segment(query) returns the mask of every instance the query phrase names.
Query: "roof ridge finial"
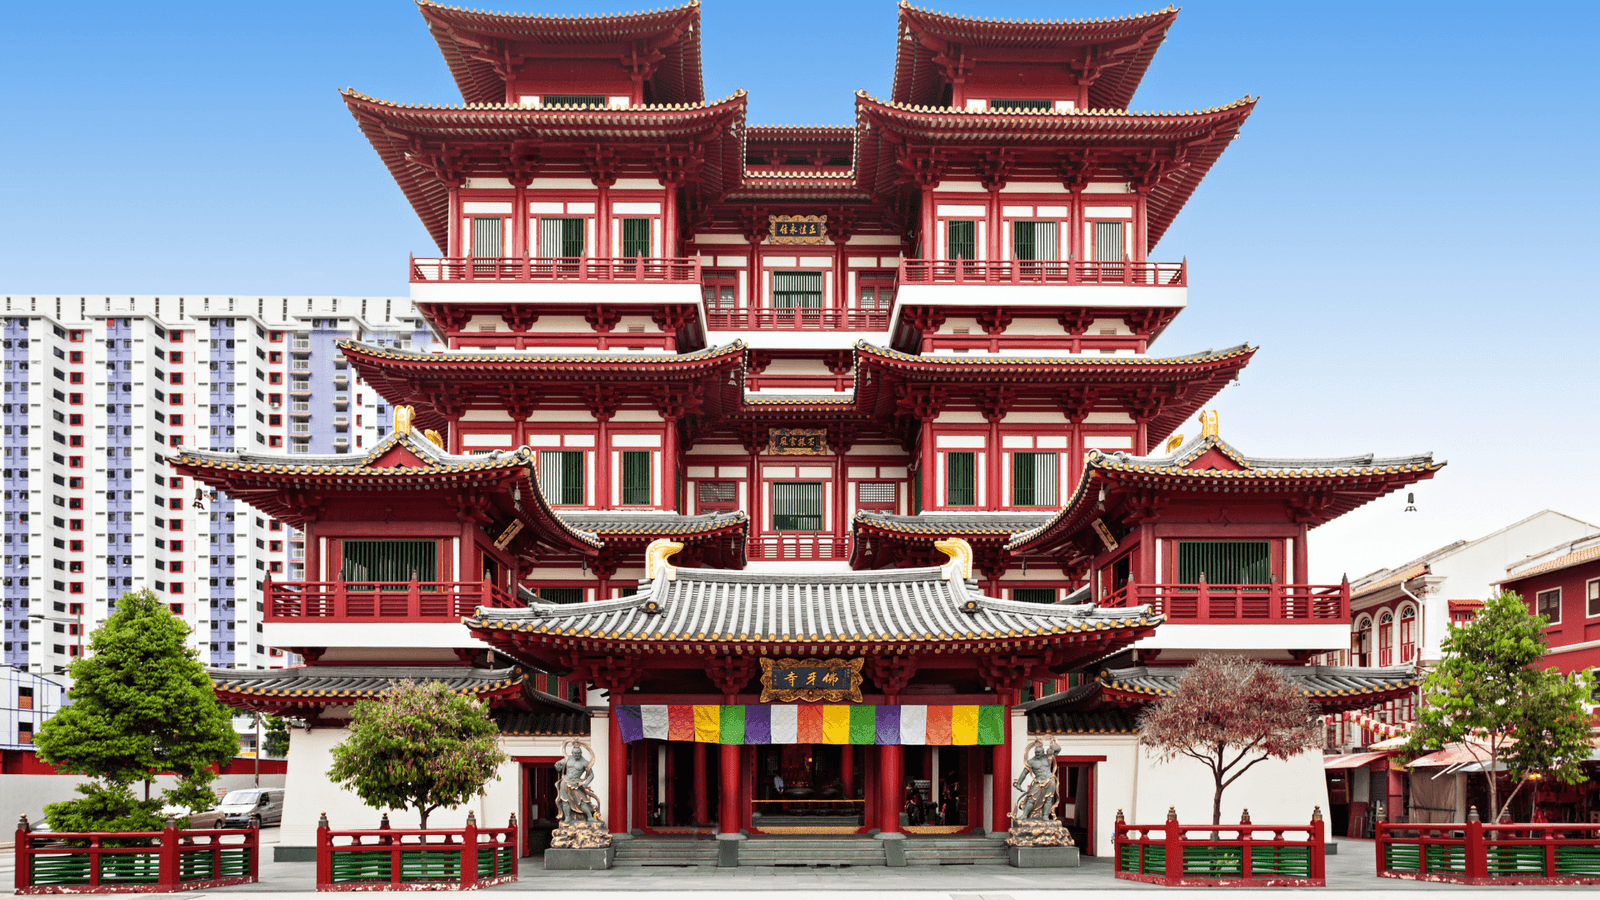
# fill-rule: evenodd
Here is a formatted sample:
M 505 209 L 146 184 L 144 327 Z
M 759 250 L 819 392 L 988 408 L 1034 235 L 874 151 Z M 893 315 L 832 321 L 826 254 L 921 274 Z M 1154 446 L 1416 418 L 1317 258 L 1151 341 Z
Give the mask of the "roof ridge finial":
M 414 406 L 408 405 L 394 408 L 394 431 L 396 435 L 412 433 L 412 423 L 415 413 Z
M 934 541 L 934 548 L 946 554 L 949 560 L 941 569 L 941 576 L 946 580 L 957 578 L 964 580 L 971 580 L 973 552 L 971 545 L 965 539 L 950 537 Z
M 1201 425 L 1201 438 L 1215 438 L 1220 440 L 1218 416 L 1218 412 L 1214 409 L 1209 411 L 1201 411 L 1199 421 Z
M 667 561 L 671 556 L 683 550 L 685 545 L 681 542 L 662 538 L 651 541 L 645 549 L 645 580 L 656 580 L 658 576 L 670 581 L 676 579 L 676 568 Z

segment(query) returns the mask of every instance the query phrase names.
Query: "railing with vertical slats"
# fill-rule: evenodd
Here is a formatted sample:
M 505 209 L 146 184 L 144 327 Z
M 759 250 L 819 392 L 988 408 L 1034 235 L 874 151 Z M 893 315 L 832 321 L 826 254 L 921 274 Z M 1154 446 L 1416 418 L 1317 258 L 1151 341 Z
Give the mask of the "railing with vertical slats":
M 264 583 L 265 622 L 283 622 L 310 619 L 325 621 L 419 621 L 454 622 L 473 613 L 479 607 L 513 608 L 518 605 L 507 592 L 491 582 L 353 581 L 300 581 L 276 582 L 269 579 Z
M 1270 583 L 1266 584 L 1212 584 L 1201 581 L 1194 583 L 1162 584 L 1130 583 L 1103 596 L 1101 606 L 1120 608 L 1148 605 L 1171 621 L 1207 621 L 1289 623 L 1301 622 L 1344 623 L 1350 620 L 1350 591 L 1348 582 L 1332 585 Z
M 612 257 L 462 257 L 420 258 L 414 257 L 409 261 L 411 283 L 498 282 L 566 282 L 699 284 L 702 278 L 699 258 Z
M 1150 287 L 1187 287 L 1186 262 L 1109 261 L 1087 260 L 948 260 L 907 259 L 901 261 L 898 277 L 899 285 L 946 284 L 992 285 L 997 284 L 1115 285 Z

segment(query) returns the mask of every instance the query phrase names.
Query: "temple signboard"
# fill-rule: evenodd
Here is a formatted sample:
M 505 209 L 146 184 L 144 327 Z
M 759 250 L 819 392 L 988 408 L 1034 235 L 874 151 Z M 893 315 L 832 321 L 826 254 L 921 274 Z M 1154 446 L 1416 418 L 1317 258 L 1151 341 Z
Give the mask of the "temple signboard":
M 860 702 L 862 698 L 862 666 L 865 659 L 806 659 L 802 660 L 761 658 L 760 662 L 762 670 L 760 702 L 840 702 L 845 701 Z
M 827 429 L 793 428 L 773 428 L 769 430 L 768 451 L 769 455 L 825 455 L 827 451 Z
M 770 241 L 775 244 L 823 244 L 827 242 L 826 227 L 827 215 L 791 216 L 787 215 L 777 216 L 769 216 L 769 229 Z

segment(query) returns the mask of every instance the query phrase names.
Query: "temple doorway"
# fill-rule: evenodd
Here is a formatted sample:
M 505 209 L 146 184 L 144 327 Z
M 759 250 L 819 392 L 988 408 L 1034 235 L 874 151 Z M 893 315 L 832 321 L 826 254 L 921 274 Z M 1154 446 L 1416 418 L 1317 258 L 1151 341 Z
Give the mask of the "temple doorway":
M 751 822 L 753 827 L 769 833 L 847 833 L 863 827 L 863 748 L 850 745 L 809 744 L 755 746 L 755 781 L 752 799 Z
M 519 817 L 524 826 L 525 841 L 522 855 L 531 856 L 541 853 L 549 846 L 549 839 L 558 822 L 558 812 L 555 804 L 557 776 L 554 766 L 556 758 L 552 757 L 547 759 L 521 759 L 521 777 L 523 793 L 523 808 Z
M 905 796 L 902 806 L 902 825 L 912 834 L 953 834 L 969 830 L 974 807 L 970 800 L 975 790 L 981 799 L 982 759 L 975 761 L 972 748 L 963 746 L 905 746 L 904 751 Z
M 1096 761 L 1059 760 L 1057 766 L 1059 785 L 1057 815 L 1083 855 L 1094 856 L 1095 791 Z

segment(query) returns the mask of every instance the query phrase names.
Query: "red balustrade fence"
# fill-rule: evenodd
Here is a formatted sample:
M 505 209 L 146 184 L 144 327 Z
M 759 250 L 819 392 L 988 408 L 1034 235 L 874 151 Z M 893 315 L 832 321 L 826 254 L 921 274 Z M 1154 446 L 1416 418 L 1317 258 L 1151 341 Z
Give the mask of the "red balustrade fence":
M 863 331 L 884 331 L 888 329 L 890 311 L 886 309 L 794 308 L 751 308 L 713 309 L 707 311 L 707 328 L 712 330 Z
M 1474 809 L 1465 824 L 1433 824 L 1375 823 L 1375 836 L 1377 875 L 1387 878 L 1484 885 L 1600 884 L 1600 824 L 1510 824 L 1488 825 L 1479 820 Z
M 1173 621 L 1348 622 L 1350 615 L 1350 592 L 1348 582 L 1335 585 L 1289 584 L 1209 584 L 1202 581 L 1194 584 L 1156 584 L 1130 583 L 1104 597 L 1100 605 L 1112 607 L 1150 606 Z
M 313 619 L 328 621 L 418 621 L 453 622 L 470 615 L 479 607 L 509 608 L 516 606 L 509 594 L 491 582 L 377 582 L 371 581 L 275 582 L 268 579 L 264 585 L 266 621 Z
M 769 534 L 752 538 L 747 545 L 748 558 L 752 560 L 841 560 L 849 558 L 850 538 L 835 535 L 799 532 Z
M 611 257 L 463 257 L 420 258 L 412 257 L 410 261 L 410 281 L 414 283 L 445 282 L 570 282 L 699 284 L 701 280 L 700 261 L 696 258 Z
M 259 833 L 257 829 L 222 829 L 180 830 L 171 818 L 163 831 L 71 833 L 33 832 L 25 815 L 20 821 L 15 840 L 15 890 L 17 894 L 160 893 L 198 890 L 259 881 Z
M 1239 824 L 1181 825 L 1174 809 L 1169 809 L 1167 821 L 1160 826 L 1127 825 L 1119 809 L 1114 834 L 1114 877 L 1166 886 L 1304 887 L 1325 885 L 1325 824 L 1318 806 L 1308 825 L 1267 825 L 1250 823 L 1247 810 Z
M 898 284 L 1019 284 L 1147 286 L 1156 287 L 1184 287 L 1187 283 L 1186 262 L 1110 261 L 1086 260 L 942 260 L 908 259 L 901 262 L 898 275 Z
M 317 833 L 316 884 L 317 891 L 434 890 L 472 890 L 517 880 L 518 831 L 515 813 L 504 828 L 479 828 L 474 814 L 469 812 L 465 827 L 456 829 L 391 829 L 386 814 L 377 830 L 331 830 L 326 815 L 321 816 Z

